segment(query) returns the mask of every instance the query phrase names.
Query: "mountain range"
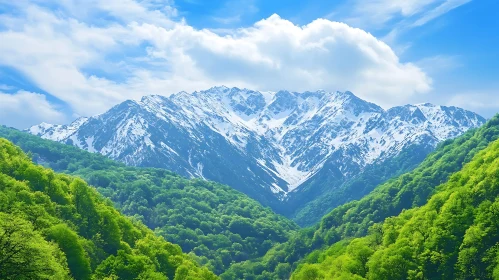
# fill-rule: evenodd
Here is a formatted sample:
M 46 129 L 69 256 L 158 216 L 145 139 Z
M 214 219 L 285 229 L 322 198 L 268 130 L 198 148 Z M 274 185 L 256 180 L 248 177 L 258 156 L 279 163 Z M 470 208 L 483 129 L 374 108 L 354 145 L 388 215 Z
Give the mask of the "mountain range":
M 458 136 L 469 130 L 485 123 L 485 118 L 460 108 L 423 104 L 399 106 L 386 110 L 375 104 L 362 100 L 350 92 L 336 92 L 320 91 L 299 93 L 290 91 L 264 92 L 222 86 L 192 93 L 182 92 L 168 96 L 145 96 L 140 101 L 128 100 L 97 116 L 80 118 L 68 125 L 57 125 L 44 123 L 31 127 L 26 131 L 40 137 L 76 146 L 91 152 L 97 152 L 128 165 L 166 168 L 184 176 L 201 178 L 221 182 L 245 193 L 278 212 L 297 217 L 304 208 L 314 208 L 318 212 L 306 211 L 314 214 L 300 224 L 306 224 L 317 220 L 332 207 L 316 202 L 340 195 L 334 191 L 348 194 L 341 203 L 358 198 L 355 194 L 361 192 L 358 185 L 348 184 L 366 172 L 379 173 L 377 167 L 387 164 L 392 167 L 383 169 L 383 180 L 413 168 L 442 141 Z M 362 182 L 364 192 L 368 192 L 380 182 L 366 180 Z M 410 163 L 401 170 L 399 162 Z

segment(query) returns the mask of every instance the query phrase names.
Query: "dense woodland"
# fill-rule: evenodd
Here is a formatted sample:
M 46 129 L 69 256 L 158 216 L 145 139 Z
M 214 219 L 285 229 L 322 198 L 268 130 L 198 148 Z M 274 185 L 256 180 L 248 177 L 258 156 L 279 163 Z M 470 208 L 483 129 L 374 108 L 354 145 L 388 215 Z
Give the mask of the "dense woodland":
M 181 248 L 158 237 L 149 229 L 140 223 L 123 216 L 118 212 L 101 196 L 81 179 L 56 173 L 49 169 L 35 165 L 31 161 L 20 149 L 4 139 L 0 139 L 0 279 L 159 279 L 216 279 L 215 275 L 206 268 L 200 266 L 188 256 L 182 253 Z
M 453 140 L 448 140 L 440 144 L 435 151 L 431 154 L 414 170 L 382 184 L 362 199 L 348 203 L 336 208 L 323 218 L 319 224 L 313 227 L 303 229 L 294 235 L 286 242 L 278 245 L 271 249 L 264 257 L 232 266 L 222 277 L 226 279 L 286 279 L 300 262 L 316 262 L 324 252 L 332 245 L 352 238 L 365 236 L 372 227 L 390 217 L 400 214 L 403 210 L 424 205 L 435 191 L 437 186 L 447 181 L 452 174 L 458 171 L 480 151 L 499 138 L 499 116 L 496 116 L 479 129 L 472 130 Z
M 30 154 L 34 160 L 57 171 L 80 176 L 94 186 L 103 195 L 112 200 L 122 212 L 142 222 L 167 240 L 181 246 L 184 252 L 191 252 L 192 257 L 218 274 L 226 270 L 231 264 L 262 256 L 275 244 L 286 241 L 293 232 L 299 228 L 296 224 L 264 207 L 249 197 L 227 186 L 199 179 L 189 180 L 163 169 L 128 167 L 97 154 L 93 154 L 74 147 L 46 140 L 8 128 L 0 127 L 0 137 L 4 137 L 12 141 Z
M 320 190 L 323 194 L 303 206 L 296 201 L 292 201 L 288 208 L 293 209 L 295 205 L 298 206 L 291 216 L 291 219 L 301 226 L 311 226 L 319 222 L 321 218 L 337 207 L 351 201 L 360 199 L 371 192 L 376 187 L 380 184 L 392 178 L 412 170 L 420 164 L 433 149 L 431 146 L 415 145 L 403 150 L 399 155 L 381 162 L 375 163 L 366 167 L 360 174 L 344 182 L 339 183 L 318 179 L 317 182 L 310 182 L 299 188 L 308 188 Z M 316 186 L 320 181 L 323 186 Z
M 302 265 L 293 275 L 292 279 L 493 279 L 499 279 L 499 141 L 495 141 L 485 150 L 481 152 L 460 171 L 450 177 L 449 181 L 437 187 L 436 191 L 425 205 L 408 210 L 404 210 L 400 215 L 386 219 L 383 223 L 372 226 L 367 236 L 351 240 L 332 247 L 318 255 L 315 263 Z
M 81 274 L 86 277 L 126 279 L 122 271 L 133 270 L 133 277 L 140 279 L 211 279 L 216 277 L 210 270 L 224 279 L 379 279 L 499 279 L 499 117 L 494 117 L 487 124 L 456 139 L 445 141 L 414 170 L 383 183 L 361 199 L 337 207 L 313 227 L 300 229 L 292 222 L 272 212 L 240 193 L 220 184 L 199 180 L 188 180 L 161 169 L 127 167 L 98 155 L 85 152 L 72 147 L 44 140 L 7 128 L 0 128 L 0 137 L 7 138 L 23 148 L 37 162 L 58 171 L 82 177 L 97 189 L 107 200 L 81 180 L 67 175 L 59 175 L 48 169 L 35 165 L 14 146 L 2 139 L 0 210 L 0 233 L 14 240 L 6 243 L 0 238 L 0 250 L 9 250 L 9 244 L 22 244 L 22 250 L 10 269 L 25 264 L 28 251 L 34 252 L 32 266 L 24 272 L 42 275 L 57 275 L 62 279 Z M 125 214 L 132 217 L 127 219 L 111 207 L 113 203 Z M 181 246 L 188 255 L 182 254 L 179 246 L 168 243 L 165 239 Z M 11 279 L 16 277 L 2 274 L 0 278 Z M 155 230 L 156 235 L 147 226 Z

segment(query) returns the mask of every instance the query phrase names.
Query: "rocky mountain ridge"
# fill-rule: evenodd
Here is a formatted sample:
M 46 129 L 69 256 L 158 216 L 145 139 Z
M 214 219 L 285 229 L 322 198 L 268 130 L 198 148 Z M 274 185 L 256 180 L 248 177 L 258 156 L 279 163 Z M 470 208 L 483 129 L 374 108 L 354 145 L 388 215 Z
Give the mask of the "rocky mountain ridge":
M 225 183 L 271 206 L 284 205 L 302 193 L 308 198 L 299 200 L 306 204 L 321 193 L 299 191 L 303 186 L 317 178 L 318 174 L 330 173 L 344 181 L 360 172 L 370 165 L 379 164 L 398 155 L 410 146 L 419 145 L 434 148 L 441 141 L 458 136 L 471 128 L 480 126 L 486 120 L 476 114 L 459 108 L 422 104 L 395 107 L 387 110 L 359 98 L 350 92 L 336 92 L 320 91 L 299 93 L 287 91 L 263 92 L 222 86 L 192 93 L 182 92 L 169 96 L 145 96 L 140 101 L 128 100 L 97 116 L 79 119 L 68 125 L 55 125 L 43 123 L 28 129 L 30 133 L 49 139 L 74 145 L 92 152 L 97 152 L 130 165 L 166 168 L 189 177 L 199 177 Z

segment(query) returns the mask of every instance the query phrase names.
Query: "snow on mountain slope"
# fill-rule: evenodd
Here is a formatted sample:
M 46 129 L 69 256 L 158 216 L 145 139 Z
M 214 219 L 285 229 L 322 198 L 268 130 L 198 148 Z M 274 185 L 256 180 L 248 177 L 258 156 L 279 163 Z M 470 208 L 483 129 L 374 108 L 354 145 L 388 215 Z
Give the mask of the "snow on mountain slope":
M 439 142 L 459 135 L 471 128 L 480 126 L 486 121 L 476 114 L 459 108 L 422 104 L 401 106 L 387 110 L 358 98 L 350 92 L 331 92 L 321 91 L 300 93 L 285 91 L 263 93 L 246 89 L 222 87 L 192 93 L 180 92 L 169 97 L 159 96 L 145 96 L 139 101 L 127 101 L 114 107 L 104 114 L 88 118 L 81 118 L 68 125 L 52 125 L 43 123 L 28 129 L 30 133 L 49 139 L 74 145 L 93 152 L 98 152 L 131 165 L 163 167 L 187 176 L 206 178 L 228 184 L 258 199 L 268 205 L 279 204 L 278 200 L 288 200 L 306 182 L 311 179 L 327 165 L 329 169 L 336 170 L 345 178 L 349 178 L 369 165 L 379 163 L 397 155 L 407 147 L 417 144 L 434 146 Z

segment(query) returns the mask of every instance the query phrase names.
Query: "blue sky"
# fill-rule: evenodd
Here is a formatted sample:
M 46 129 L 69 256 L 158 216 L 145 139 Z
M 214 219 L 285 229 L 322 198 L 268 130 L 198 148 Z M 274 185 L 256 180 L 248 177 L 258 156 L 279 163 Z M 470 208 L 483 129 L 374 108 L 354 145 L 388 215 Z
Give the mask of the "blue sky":
M 67 123 L 78 117 L 102 113 L 112 106 L 127 99 L 139 99 L 142 95 L 155 94 L 167 95 L 184 90 L 190 92 L 221 84 L 263 90 L 352 90 L 356 95 L 385 107 L 422 102 L 460 106 L 490 117 L 499 111 L 499 22 L 497 15 L 499 0 L 415 0 L 269 1 L 247 0 L 227 1 L 173 0 L 17 0 L 0 0 L 0 124 L 23 128 L 40 122 Z

